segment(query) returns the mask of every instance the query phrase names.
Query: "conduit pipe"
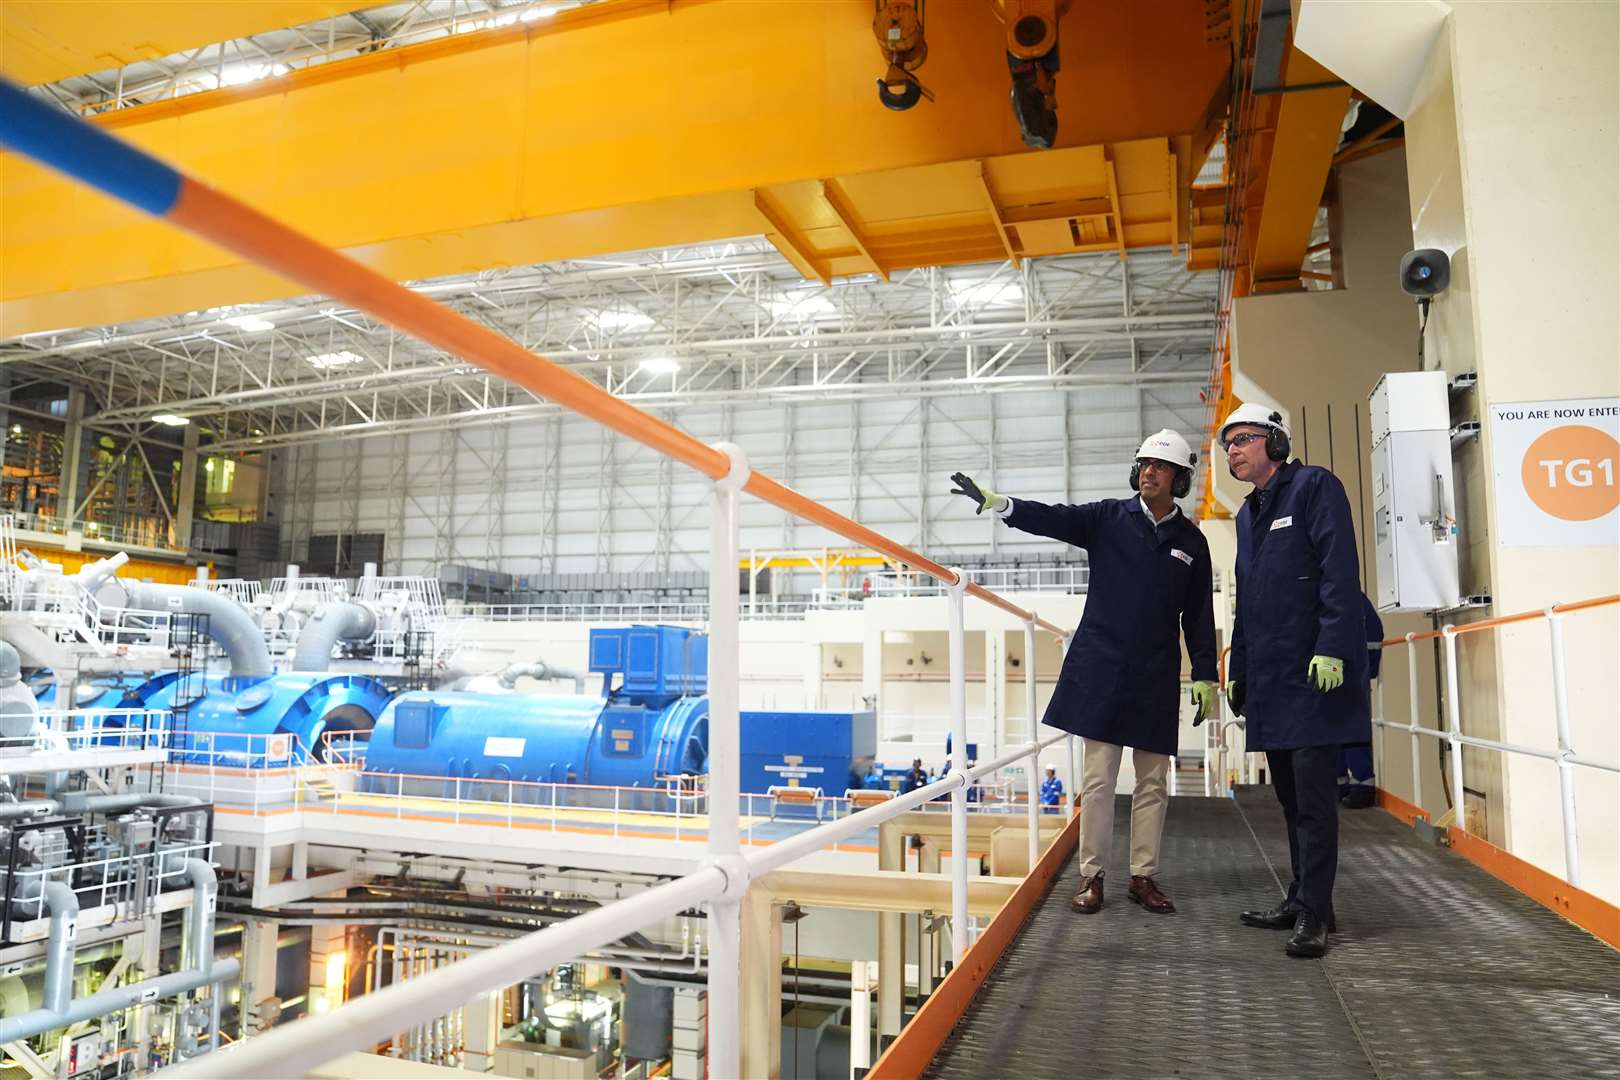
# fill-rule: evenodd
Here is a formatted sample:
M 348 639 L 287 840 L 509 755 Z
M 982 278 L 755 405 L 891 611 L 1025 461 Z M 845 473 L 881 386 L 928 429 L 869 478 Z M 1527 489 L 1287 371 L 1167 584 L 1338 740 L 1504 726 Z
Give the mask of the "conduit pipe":
M 178 612 L 208 616 L 209 635 L 226 653 L 230 661 L 232 678 L 265 678 L 274 673 L 271 658 L 259 627 L 241 606 L 224 594 L 183 586 L 155 584 L 124 579 L 121 583 L 128 597 L 128 605 L 131 609 L 158 612 Z
M 147 807 L 169 808 L 199 806 L 203 804 L 196 797 L 150 792 L 113 795 L 89 795 L 81 793 L 66 793 L 57 801 L 62 812 L 70 814 L 96 813 L 109 814 Z
M 45 799 L 4 804 L 0 804 L 0 822 L 32 817 L 44 817 L 63 812 L 61 804 L 55 799 Z
M 515 690 L 518 679 L 528 677 L 541 681 L 553 679 L 570 679 L 574 682 L 575 694 L 584 694 L 584 675 L 574 670 L 554 667 L 542 660 L 531 663 L 513 663 L 502 670 L 497 677 L 500 685 L 506 690 Z
M 212 867 L 202 859 L 187 859 L 186 874 L 192 885 L 192 911 L 188 937 L 193 965 L 190 969 L 107 990 L 84 998 L 70 1000 L 74 959 L 72 943 L 78 910 L 77 899 L 67 886 L 54 882 L 44 883 L 44 895 L 52 913 L 43 1007 L 21 1015 L 0 1018 L 0 1043 L 23 1039 L 122 1010 L 136 1004 L 174 997 L 205 985 L 221 983 L 237 977 L 241 968 L 238 960 L 215 961 L 212 946 L 217 881 Z
M 290 670 L 297 672 L 325 672 L 329 669 L 333 650 L 339 641 L 366 641 L 376 632 L 376 615 L 367 607 L 350 601 L 333 601 L 319 606 L 300 631 Z

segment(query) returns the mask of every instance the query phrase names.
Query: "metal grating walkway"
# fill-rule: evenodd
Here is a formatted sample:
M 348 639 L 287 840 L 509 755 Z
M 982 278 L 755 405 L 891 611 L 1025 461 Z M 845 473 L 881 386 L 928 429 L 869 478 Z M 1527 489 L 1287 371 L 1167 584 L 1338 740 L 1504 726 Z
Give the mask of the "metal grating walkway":
M 1176 916 L 1151 916 L 1126 898 L 1128 799 L 1121 797 L 1105 908 L 1092 917 L 1072 913 L 1068 903 L 1080 883 L 1075 859 L 986 982 L 926 1075 L 939 1078 L 1214 1077 L 1471 1077 L 1568 1076 L 1620 1078 L 1620 954 L 1454 854 L 1428 845 L 1379 809 L 1341 813 L 1341 855 L 1335 902 L 1341 926 L 1324 961 L 1297 960 L 1283 954 L 1284 933 L 1243 927 L 1237 911 L 1272 904 L 1289 866 L 1281 813 L 1269 788 L 1254 788 L 1231 800 L 1176 798 L 1169 813 L 1160 883 L 1180 908 Z

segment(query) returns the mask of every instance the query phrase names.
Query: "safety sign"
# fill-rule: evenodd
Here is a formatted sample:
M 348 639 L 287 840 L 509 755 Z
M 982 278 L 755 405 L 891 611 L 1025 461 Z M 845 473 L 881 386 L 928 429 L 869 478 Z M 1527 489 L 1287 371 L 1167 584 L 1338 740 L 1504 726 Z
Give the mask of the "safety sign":
M 1585 399 L 1494 404 L 1490 408 L 1497 515 L 1497 542 L 1504 546 L 1583 546 L 1620 544 L 1620 404 L 1620 398 Z

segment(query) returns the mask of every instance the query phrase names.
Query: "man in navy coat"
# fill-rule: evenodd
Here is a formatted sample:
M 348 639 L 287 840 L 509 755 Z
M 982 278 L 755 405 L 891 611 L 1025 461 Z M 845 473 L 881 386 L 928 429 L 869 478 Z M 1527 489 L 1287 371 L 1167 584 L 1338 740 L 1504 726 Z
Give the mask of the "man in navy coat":
M 1286 896 L 1273 909 L 1242 912 L 1246 925 L 1293 931 L 1285 947 L 1290 956 L 1319 957 L 1335 922 L 1332 894 L 1338 856 L 1337 779 L 1340 745 L 1371 741 L 1366 637 L 1353 522 L 1344 486 L 1330 471 L 1289 459 L 1289 433 L 1280 414 L 1259 404 L 1243 404 L 1228 417 L 1218 433 L 1233 477 L 1254 485 L 1237 517 L 1236 608 L 1228 673 L 1228 699 L 1235 713 L 1246 716 L 1246 748 L 1267 753 L 1268 769 L 1287 824 L 1292 877 Z
M 1085 738 L 1081 799 L 1080 867 L 1083 883 L 1071 906 L 1088 915 L 1102 907 L 1104 878 L 1112 837 L 1116 783 L 1124 747 L 1132 747 L 1136 781 L 1132 804 L 1129 898 L 1151 912 L 1169 914 L 1176 908 L 1156 883 L 1163 826 L 1168 803 L 1168 770 L 1178 742 L 1181 657 L 1178 629 L 1186 638 L 1200 720 L 1214 710 L 1217 677 L 1210 558 L 1204 535 L 1178 510 L 1173 499 L 1189 493 L 1196 456 L 1182 437 L 1166 429 L 1143 442 L 1129 476 L 1138 497 L 1073 505 L 1048 505 L 983 490 L 962 473 L 954 474 L 955 490 L 1000 515 L 1008 526 L 1085 548 L 1089 556 L 1089 583 L 1084 611 L 1042 722 Z

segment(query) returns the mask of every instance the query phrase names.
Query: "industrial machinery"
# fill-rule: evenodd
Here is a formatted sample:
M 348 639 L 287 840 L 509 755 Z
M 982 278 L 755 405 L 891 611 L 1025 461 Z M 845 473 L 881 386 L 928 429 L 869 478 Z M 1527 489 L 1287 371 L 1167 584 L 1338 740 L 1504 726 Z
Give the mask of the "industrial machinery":
M 849 789 L 862 787 L 877 752 L 876 712 L 750 711 L 741 712 L 741 791 L 768 794 L 772 788 L 819 788 L 825 795 L 840 796 Z
M 621 787 L 655 787 L 705 771 L 708 706 L 706 695 L 707 638 L 682 627 L 637 627 L 590 630 L 588 670 L 603 677 L 603 696 L 525 695 L 435 691 L 401 694 L 383 711 L 369 740 L 362 790 L 397 790 L 385 774 L 469 780 L 571 783 Z M 406 793 L 440 795 L 444 781 L 401 780 Z
M 216 878 L 212 863 L 213 805 L 160 789 L 168 754 L 161 717 L 140 725 L 141 739 L 104 746 L 102 720 L 93 712 L 45 712 L 21 677 L 19 652 L 8 642 L 0 641 L 0 945 L 7 958 L 0 970 L 0 1042 L 18 1056 L 54 1053 L 55 1076 L 106 1077 L 131 1073 L 137 1064 L 167 1064 L 210 1051 L 217 1043 L 223 1000 L 218 984 L 236 978 L 239 963 L 214 958 Z M 81 944 L 77 930 L 81 922 L 137 943 L 132 949 Z M 184 932 L 170 925 L 172 948 L 164 950 L 165 912 L 189 906 Z
M 432 796 L 477 793 L 464 780 L 645 788 L 694 786 L 707 766 L 707 637 L 684 628 L 665 626 L 591 629 L 588 671 L 603 677 L 601 696 L 534 695 L 446 690 L 407 693 L 395 698 L 381 714 L 368 742 L 362 790 Z M 765 794 L 773 787 L 810 787 L 836 796 L 860 782 L 876 753 L 876 713 L 749 711 L 741 713 L 742 791 Z M 514 798 L 549 799 L 545 790 L 532 788 Z
M 369 731 L 392 694 L 383 684 L 366 676 L 292 672 L 257 680 L 240 680 L 228 675 L 180 677 L 170 672 L 142 685 L 124 704 L 157 710 L 183 710 L 184 723 L 177 723 L 172 742 L 175 760 L 236 767 L 278 767 L 326 758 L 328 747 L 327 734 Z

